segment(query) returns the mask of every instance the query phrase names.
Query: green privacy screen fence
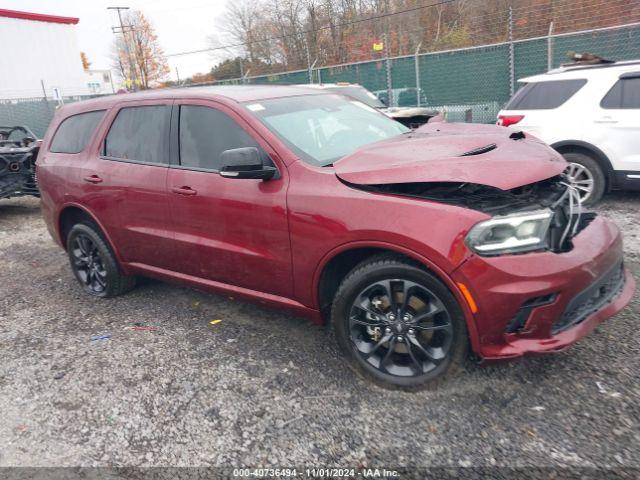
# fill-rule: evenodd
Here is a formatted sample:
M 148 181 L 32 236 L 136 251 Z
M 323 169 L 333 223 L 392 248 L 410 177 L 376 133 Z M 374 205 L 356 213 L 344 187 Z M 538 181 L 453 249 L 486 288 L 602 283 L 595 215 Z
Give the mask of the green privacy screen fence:
M 588 52 L 616 60 L 640 59 L 640 22 L 620 26 L 468 48 L 326 67 L 222 81 L 216 84 L 291 84 L 348 82 L 360 84 L 386 98 L 391 90 L 394 103 L 406 106 L 417 104 L 416 85 L 421 89 L 420 104 L 444 111 L 449 121 L 470 121 L 486 123 L 494 122 L 497 113 L 517 87 L 517 79 L 544 72 L 567 61 L 567 52 Z M 55 109 L 55 103 L 41 98 L 0 100 L 0 124 L 27 124 L 39 136 L 43 135 Z M 81 97 L 65 98 L 65 102 L 78 101 Z
M 422 91 L 422 105 L 436 108 L 445 111 L 450 121 L 494 122 L 498 111 L 506 102 L 517 87 L 517 79 L 544 72 L 567 62 L 569 52 L 590 52 L 606 58 L 621 60 L 640 59 L 640 23 L 621 26 L 490 45 L 401 57 L 318 68 L 310 72 L 305 70 L 230 80 L 218 84 L 291 84 L 317 82 L 329 83 L 342 82 L 357 83 L 372 91 L 383 94 L 390 89 L 394 92 L 419 87 Z M 398 97 L 394 95 L 395 102 L 404 106 L 415 105 L 418 99 L 414 89 L 413 95 L 404 96 L 412 101 L 398 102 Z

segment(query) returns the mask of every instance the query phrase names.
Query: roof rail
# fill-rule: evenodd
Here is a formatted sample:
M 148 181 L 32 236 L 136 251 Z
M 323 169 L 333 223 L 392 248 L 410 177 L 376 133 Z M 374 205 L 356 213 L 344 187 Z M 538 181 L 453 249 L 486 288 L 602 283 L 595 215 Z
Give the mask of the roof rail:
M 639 60 L 619 61 L 610 61 L 594 63 L 579 62 L 564 64 L 557 68 L 549 71 L 548 73 L 553 74 L 557 74 L 565 72 L 582 70 L 593 69 L 616 67 L 631 65 L 640 65 L 640 58 Z

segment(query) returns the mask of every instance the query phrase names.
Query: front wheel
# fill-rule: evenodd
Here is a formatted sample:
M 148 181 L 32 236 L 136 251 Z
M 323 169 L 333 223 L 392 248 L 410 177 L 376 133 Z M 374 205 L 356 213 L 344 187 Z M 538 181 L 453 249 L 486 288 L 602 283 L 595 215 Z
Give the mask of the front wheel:
M 458 303 L 447 287 L 431 274 L 404 258 L 393 255 L 383 255 L 361 263 L 343 281 L 334 300 L 332 311 L 332 325 L 338 342 L 350 365 L 385 387 L 415 388 L 433 385 L 453 372 L 465 360 L 468 341 L 465 321 Z

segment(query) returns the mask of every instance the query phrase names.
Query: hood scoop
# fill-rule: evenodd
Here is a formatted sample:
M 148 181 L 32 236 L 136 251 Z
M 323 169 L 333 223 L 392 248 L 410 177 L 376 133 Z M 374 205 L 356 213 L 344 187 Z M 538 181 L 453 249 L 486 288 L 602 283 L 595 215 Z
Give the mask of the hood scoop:
M 470 150 L 460 155 L 461 157 L 478 155 L 489 152 L 497 148 L 497 145 L 494 143 L 492 143 L 487 145 Z

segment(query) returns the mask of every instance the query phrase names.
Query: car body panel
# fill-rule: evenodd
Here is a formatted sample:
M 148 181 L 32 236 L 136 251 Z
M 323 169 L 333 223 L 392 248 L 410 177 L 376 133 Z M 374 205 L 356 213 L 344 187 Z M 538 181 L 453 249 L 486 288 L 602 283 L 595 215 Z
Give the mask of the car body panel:
M 559 154 L 534 139 L 522 139 L 516 140 L 509 138 L 510 131 L 500 127 L 485 125 L 465 133 L 466 128 L 455 124 L 439 123 L 422 127 L 416 132 L 366 146 L 335 163 L 336 174 L 344 181 L 355 184 L 370 185 L 417 182 L 464 182 L 482 184 L 505 190 L 532 183 L 558 175 L 565 169 L 566 164 Z M 496 148 L 483 154 L 462 156 L 466 152 L 495 143 Z M 527 168 L 523 170 L 521 158 L 527 158 Z
M 201 171 L 173 166 L 169 169 L 168 186 L 174 239 L 173 270 L 187 275 L 264 291 L 269 294 L 288 296 L 292 295 L 291 256 L 289 241 L 286 195 L 289 174 L 283 164 L 279 164 L 281 173 L 278 178 L 267 182 L 259 180 L 246 180 L 240 181 L 226 178 L 213 171 Z M 217 102 L 194 100 L 178 100 L 175 105 L 196 105 L 214 108 L 230 116 L 240 127 L 261 143 L 261 147 L 278 163 L 279 158 L 268 144 L 232 109 Z M 173 188 L 190 187 L 196 194 L 188 196 L 172 193 Z
M 480 339 L 480 356 L 488 358 L 518 356 L 529 352 L 529 348 L 537 342 L 542 350 L 551 350 L 567 346 L 565 340 L 572 337 L 553 335 L 551 331 L 552 322 L 561 316 L 570 300 L 607 272 L 612 266 L 622 262 L 622 239 L 619 231 L 613 223 L 601 217 L 597 218 L 573 239 L 574 248 L 570 251 L 560 254 L 546 252 L 490 257 L 472 256 L 451 275 L 455 281 L 467 284 L 478 305 L 478 312 L 474 317 L 478 330 L 482 332 Z M 506 327 L 527 300 L 550 294 L 557 295 L 553 303 L 535 308 L 525 325 L 524 331 L 514 335 L 505 332 Z M 633 287 L 633 281 L 629 281 L 627 273 L 625 296 Z M 617 302 L 617 311 L 627 303 Z M 570 330 L 579 327 L 583 322 Z M 601 321 L 607 317 L 599 317 Z

